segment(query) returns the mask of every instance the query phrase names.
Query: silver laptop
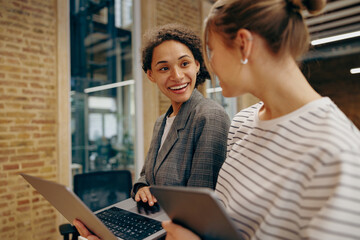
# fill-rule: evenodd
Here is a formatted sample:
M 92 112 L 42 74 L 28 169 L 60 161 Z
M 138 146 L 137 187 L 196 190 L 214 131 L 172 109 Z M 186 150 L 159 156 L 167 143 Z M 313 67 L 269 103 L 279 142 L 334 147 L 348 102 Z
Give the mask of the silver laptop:
M 74 219 L 78 219 L 84 223 L 88 228 L 89 230 L 102 239 L 107 240 L 130 239 L 142 239 L 146 240 L 155 239 L 159 239 L 167 233 L 161 227 L 161 221 L 168 220 L 169 218 L 163 210 L 149 215 L 143 214 L 139 214 L 136 202 L 131 198 L 105 208 L 95 212 L 93 212 L 67 187 L 63 185 L 25 174 L 20 174 L 28 182 L 46 199 L 71 223 L 72 223 Z M 129 231 L 122 229 L 126 224 L 123 223 L 123 218 L 128 218 L 127 222 L 139 222 L 136 231 L 133 230 Z M 131 237 L 127 235 L 126 236 L 130 231 Z M 122 215 L 118 217 L 120 213 Z
M 213 190 L 206 188 L 186 187 L 152 186 L 150 189 L 152 193 L 157 199 L 161 206 L 172 221 L 189 229 L 196 233 L 203 239 L 215 239 L 238 240 L 243 239 L 241 235 L 237 230 L 220 202 L 216 196 Z

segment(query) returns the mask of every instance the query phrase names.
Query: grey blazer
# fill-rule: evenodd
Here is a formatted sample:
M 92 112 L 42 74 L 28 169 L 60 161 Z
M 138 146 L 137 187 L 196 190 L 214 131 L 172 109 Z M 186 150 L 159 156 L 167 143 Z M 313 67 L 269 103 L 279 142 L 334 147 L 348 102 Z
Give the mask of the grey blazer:
M 132 196 L 134 197 L 139 187 L 146 185 L 162 185 L 185 186 L 206 187 L 214 189 L 217 181 L 218 173 L 225 159 L 226 155 L 227 134 L 230 126 L 230 119 L 222 106 L 210 99 L 205 98 L 195 88 L 188 102 L 183 103 L 173 123 L 160 151 L 159 151 L 161 140 L 166 122 L 166 117 L 173 111 L 171 106 L 166 114 L 159 117 L 155 124 L 151 143 L 140 177 L 133 187 Z

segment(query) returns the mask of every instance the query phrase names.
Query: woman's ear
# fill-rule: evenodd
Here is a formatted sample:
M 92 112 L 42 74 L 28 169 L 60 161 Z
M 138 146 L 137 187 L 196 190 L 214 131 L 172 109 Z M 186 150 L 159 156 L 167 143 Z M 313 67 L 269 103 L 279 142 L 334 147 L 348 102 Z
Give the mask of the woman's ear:
M 196 59 L 195 61 L 197 72 L 201 71 L 200 70 L 200 64 Z
M 242 59 L 244 60 L 249 58 L 252 49 L 253 43 L 253 35 L 249 30 L 245 29 L 239 29 L 237 32 L 236 39 L 235 37 L 235 42 L 242 55 Z
M 152 70 L 147 70 L 147 72 L 146 73 L 149 80 L 155 83 L 156 82 L 152 75 Z

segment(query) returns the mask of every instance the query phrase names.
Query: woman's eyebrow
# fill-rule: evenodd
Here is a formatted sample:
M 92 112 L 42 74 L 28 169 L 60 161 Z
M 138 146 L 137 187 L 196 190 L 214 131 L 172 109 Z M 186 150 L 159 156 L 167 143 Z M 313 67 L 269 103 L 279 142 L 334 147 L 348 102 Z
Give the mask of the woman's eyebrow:
M 169 62 L 165 60 L 164 60 L 163 61 L 159 61 L 154 65 L 157 66 L 158 64 L 167 63 Z M 190 56 L 186 54 L 181 56 L 177 59 L 179 60 L 183 58 L 188 57 L 190 58 Z
M 167 63 L 169 61 L 162 60 L 164 61 L 159 61 L 154 65 L 156 66 L 163 63 Z
M 185 54 L 185 55 L 182 56 L 177 59 L 179 60 L 183 58 L 188 57 L 190 58 L 190 56 Z

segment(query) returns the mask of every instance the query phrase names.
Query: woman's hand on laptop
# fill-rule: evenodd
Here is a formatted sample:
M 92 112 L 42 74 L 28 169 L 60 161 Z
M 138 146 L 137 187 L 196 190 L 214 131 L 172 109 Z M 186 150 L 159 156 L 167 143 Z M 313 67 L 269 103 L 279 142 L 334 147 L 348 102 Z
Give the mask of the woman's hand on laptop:
M 84 237 L 89 240 L 100 240 L 100 238 L 92 234 L 86 227 L 82 222 L 76 219 L 73 222 L 73 224 L 76 228 L 81 236 Z
M 167 234 L 166 236 L 166 240 L 181 240 L 185 239 L 190 240 L 200 240 L 200 237 L 195 234 L 191 231 L 179 225 L 175 224 L 171 221 L 163 221 L 162 223 L 162 227 L 166 230 Z
M 157 201 L 157 199 L 152 195 L 150 191 L 150 187 L 148 186 L 144 186 L 139 189 L 138 190 L 135 196 L 135 201 L 139 202 L 140 201 L 145 202 L 143 203 L 148 202 L 149 206 L 153 206 Z

